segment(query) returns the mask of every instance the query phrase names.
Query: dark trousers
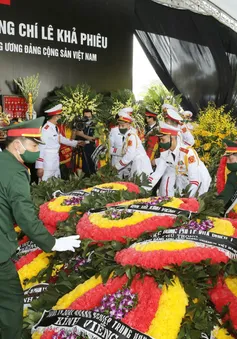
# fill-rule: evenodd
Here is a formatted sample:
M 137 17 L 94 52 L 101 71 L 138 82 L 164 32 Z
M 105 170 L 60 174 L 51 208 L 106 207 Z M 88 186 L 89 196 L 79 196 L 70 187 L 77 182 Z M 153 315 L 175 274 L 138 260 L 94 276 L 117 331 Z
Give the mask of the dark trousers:
M 18 274 L 12 261 L 9 259 L 8 261 L 0 265 L 0 339 L 20 339 L 21 337 L 22 326 L 23 318 L 23 291 L 20 282 Z

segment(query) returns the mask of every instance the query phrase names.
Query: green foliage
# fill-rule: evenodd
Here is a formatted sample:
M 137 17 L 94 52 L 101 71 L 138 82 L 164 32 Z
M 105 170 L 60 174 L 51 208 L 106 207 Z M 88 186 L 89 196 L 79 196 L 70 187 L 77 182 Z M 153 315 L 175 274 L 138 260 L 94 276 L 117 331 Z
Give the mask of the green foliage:
M 14 79 L 14 83 L 18 86 L 22 94 L 28 103 L 29 96 L 29 93 L 33 94 L 32 95 L 32 102 L 35 103 L 36 99 L 37 99 L 41 82 L 39 80 L 39 74 L 35 74 L 37 75 L 28 76 L 23 78 L 21 77 L 17 79 Z
M 162 85 L 153 85 L 148 88 L 148 89 L 146 93 L 144 94 L 143 103 L 145 106 L 158 113 L 158 118 L 159 120 L 163 120 L 162 112 L 162 108 L 161 108 L 164 103 L 170 104 L 178 108 L 181 104 L 182 100 L 182 96 L 180 95 L 175 95 L 173 90 L 169 91 Z
M 102 102 L 103 96 L 99 94 L 88 85 L 86 84 L 79 84 L 75 86 L 76 87 L 67 85 L 63 86 L 59 89 L 57 89 L 52 93 L 51 102 L 52 106 L 61 103 L 63 106 L 63 112 L 62 116 L 67 123 L 71 123 L 76 116 L 82 116 L 83 110 L 87 108 L 92 110 L 95 115 L 99 112 L 100 106 Z

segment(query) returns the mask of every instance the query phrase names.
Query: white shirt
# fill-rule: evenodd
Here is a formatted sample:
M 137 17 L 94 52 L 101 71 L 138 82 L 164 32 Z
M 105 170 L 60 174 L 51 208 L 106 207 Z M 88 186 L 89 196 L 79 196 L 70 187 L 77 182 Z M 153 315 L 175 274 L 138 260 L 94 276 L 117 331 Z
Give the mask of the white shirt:
M 44 168 L 44 157 L 47 152 L 53 152 L 58 153 L 60 148 L 60 144 L 62 144 L 73 147 L 76 147 L 79 141 L 67 139 L 58 132 L 57 126 L 49 121 L 43 126 L 42 131 L 42 135 L 41 139 L 46 144 L 40 144 L 39 146 L 40 152 L 40 156 L 36 162 L 36 168 Z

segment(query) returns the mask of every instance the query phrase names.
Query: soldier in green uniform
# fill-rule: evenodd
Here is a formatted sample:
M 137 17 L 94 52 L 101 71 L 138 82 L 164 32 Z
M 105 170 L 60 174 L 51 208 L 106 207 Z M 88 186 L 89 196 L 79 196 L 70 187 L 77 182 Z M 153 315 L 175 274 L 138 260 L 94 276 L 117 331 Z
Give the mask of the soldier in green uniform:
M 7 127 L 3 130 L 7 130 L 6 149 L 0 153 L 0 339 L 19 339 L 21 336 L 23 313 L 23 293 L 19 278 L 14 264 L 11 259 L 18 248 L 17 235 L 14 229 L 14 222 L 18 225 L 31 240 L 45 252 L 56 251 L 73 251 L 80 246 L 79 236 L 75 236 L 56 239 L 48 232 L 42 223 L 37 217 L 31 197 L 29 184 L 30 176 L 24 162 L 28 163 L 32 163 L 36 161 L 39 155 L 38 145 L 41 141 L 41 128 L 44 118 L 40 118 Z
M 227 156 L 227 168 L 230 172 L 227 176 L 227 180 L 224 189 L 220 194 L 218 198 L 223 200 L 225 205 L 228 205 L 229 201 L 234 199 L 235 201 L 235 194 L 237 191 L 237 143 L 234 142 L 230 140 L 225 139 L 223 140 L 227 147 L 226 146 L 226 151 L 225 156 Z

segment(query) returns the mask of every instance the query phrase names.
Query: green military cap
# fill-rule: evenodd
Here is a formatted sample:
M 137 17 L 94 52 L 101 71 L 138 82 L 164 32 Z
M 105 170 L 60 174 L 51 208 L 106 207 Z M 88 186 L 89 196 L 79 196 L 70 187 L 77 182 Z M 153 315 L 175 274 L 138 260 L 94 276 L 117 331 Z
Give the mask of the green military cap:
M 226 155 L 229 154 L 233 153 L 237 153 L 237 143 L 231 140 L 227 139 L 223 139 L 223 143 L 226 144 Z
M 35 141 L 39 143 L 43 143 L 41 139 L 42 131 L 42 126 L 44 121 L 44 117 L 40 117 L 40 118 L 22 122 L 20 123 L 11 125 L 1 128 L 2 130 L 7 131 L 7 136 L 10 137 L 25 137 L 34 139 Z

